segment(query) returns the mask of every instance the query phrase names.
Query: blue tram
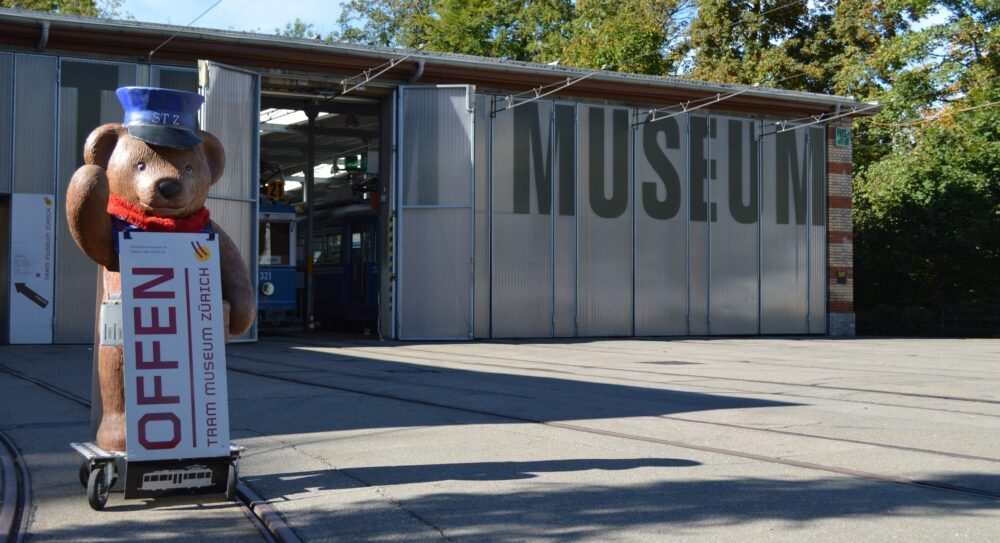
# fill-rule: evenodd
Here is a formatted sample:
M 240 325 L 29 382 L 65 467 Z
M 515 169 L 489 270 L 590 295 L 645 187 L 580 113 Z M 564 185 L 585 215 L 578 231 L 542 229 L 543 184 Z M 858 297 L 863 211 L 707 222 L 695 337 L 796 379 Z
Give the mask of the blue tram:
M 314 311 L 316 320 L 321 328 L 327 329 L 362 328 L 377 321 L 378 315 L 379 274 L 378 253 L 378 215 L 367 202 L 317 210 L 314 219 L 314 273 L 315 296 Z
M 298 301 L 299 280 L 296 265 L 296 213 L 292 206 L 284 204 L 261 204 L 259 209 L 258 252 L 258 321 L 261 326 L 279 326 L 299 320 Z
M 378 259 L 378 213 L 367 203 L 357 203 L 344 206 L 317 209 L 314 216 L 313 262 L 314 292 L 314 319 L 320 328 L 332 330 L 354 329 L 359 330 L 374 325 L 378 317 L 379 270 Z M 289 204 L 261 204 L 259 215 L 258 292 L 258 322 L 263 329 L 297 326 L 302 320 L 303 291 L 305 260 L 310 255 L 305 249 L 305 218 Z

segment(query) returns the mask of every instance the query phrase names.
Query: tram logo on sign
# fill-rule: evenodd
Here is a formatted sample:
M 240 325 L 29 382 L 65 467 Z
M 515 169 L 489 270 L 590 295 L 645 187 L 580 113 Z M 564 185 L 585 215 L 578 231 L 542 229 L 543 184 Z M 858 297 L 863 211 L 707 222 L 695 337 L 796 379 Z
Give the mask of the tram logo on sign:
M 200 262 L 204 262 L 210 259 L 211 255 L 211 251 L 207 248 L 203 246 L 200 242 L 192 242 L 191 244 L 194 250 L 194 255 Z

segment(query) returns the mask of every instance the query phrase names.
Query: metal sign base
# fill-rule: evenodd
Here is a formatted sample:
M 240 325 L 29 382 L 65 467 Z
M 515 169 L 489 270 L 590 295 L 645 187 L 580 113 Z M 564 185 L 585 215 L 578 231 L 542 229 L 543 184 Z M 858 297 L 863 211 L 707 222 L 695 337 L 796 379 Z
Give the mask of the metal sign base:
M 235 490 L 238 479 L 238 462 L 245 448 L 230 443 L 228 457 L 182 459 L 167 461 L 133 462 L 130 467 L 126 453 L 104 450 L 94 442 L 74 443 L 69 445 L 83 457 L 79 472 L 79 481 L 87 490 L 88 501 L 92 509 L 101 510 L 105 506 L 111 489 L 120 477 L 116 462 L 120 460 L 125 469 L 125 499 L 153 498 L 176 495 L 224 494 L 227 500 L 235 499 Z

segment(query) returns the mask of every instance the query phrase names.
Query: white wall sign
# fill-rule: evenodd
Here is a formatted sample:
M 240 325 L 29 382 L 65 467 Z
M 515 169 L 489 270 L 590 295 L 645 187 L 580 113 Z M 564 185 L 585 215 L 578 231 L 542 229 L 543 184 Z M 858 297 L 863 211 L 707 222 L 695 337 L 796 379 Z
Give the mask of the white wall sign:
M 131 233 L 129 239 L 120 234 L 120 261 L 123 309 L 127 446 L 130 462 L 139 461 L 229 456 L 228 405 L 218 241 L 207 234 L 151 233 Z
M 11 279 L 9 288 L 10 312 L 9 341 L 13 344 L 47 344 L 52 342 L 54 271 L 54 233 L 55 215 L 54 194 L 20 194 L 14 193 L 11 200 Z

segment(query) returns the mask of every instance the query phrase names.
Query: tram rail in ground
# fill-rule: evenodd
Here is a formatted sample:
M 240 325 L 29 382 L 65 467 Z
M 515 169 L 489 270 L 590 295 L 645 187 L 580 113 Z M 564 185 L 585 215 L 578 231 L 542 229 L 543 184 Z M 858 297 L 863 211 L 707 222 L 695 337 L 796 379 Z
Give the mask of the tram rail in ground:
M 13 441 L 0 430 L 0 467 L 3 473 L 1 495 L 3 500 L 0 504 L 0 533 L 7 533 L 6 542 L 13 543 L 21 543 L 27 535 L 29 526 L 30 502 L 30 483 L 28 467 Z M 270 543 L 299 543 L 300 539 L 295 533 L 273 509 L 245 483 L 238 482 L 235 500 L 248 519 L 257 529 L 264 541 Z M 89 410 L 91 406 L 90 401 L 64 389 L 40 379 L 25 374 L 0 363 L 0 371 L 20 380 L 33 384 L 49 392 L 69 400 Z M 10 472 L 14 477 L 8 474 L 8 464 L 14 467 Z M 16 496 L 17 500 L 9 500 L 8 495 Z M 13 485 L 7 481 L 15 481 Z
M 31 499 L 30 478 L 26 463 L 19 450 L 14 443 L 4 432 L 0 431 L 0 487 L 0 534 L 4 534 L 4 541 L 11 543 L 20 543 L 25 539 L 31 510 Z
M 683 441 L 662 439 L 623 432 L 610 431 L 567 422 L 541 420 L 487 410 L 373 391 L 355 387 L 331 385 L 283 375 L 275 375 L 235 366 L 232 361 L 248 356 L 232 356 L 228 369 L 236 373 L 295 384 L 363 395 L 385 399 L 491 417 L 513 422 L 534 424 L 582 433 L 593 434 L 621 439 L 651 443 L 715 454 L 864 479 L 940 491 L 959 493 L 1000 502 L 1000 493 L 991 491 L 954 485 L 918 480 L 886 474 L 782 458 L 776 456 L 702 445 Z M 907 451 L 954 457 L 954 453 L 909 447 Z M 262 360 L 257 360 L 280 366 L 303 369 L 307 366 Z M 985 457 L 972 457 L 978 460 L 1000 463 L 1000 459 Z M 848 443 L 858 443 L 854 440 L 825 438 L 830 440 Z M 749 426 L 731 425 L 746 430 L 760 430 Z M 875 443 L 864 443 L 874 446 L 901 447 Z M 817 437 L 802 433 L 803 437 Z

